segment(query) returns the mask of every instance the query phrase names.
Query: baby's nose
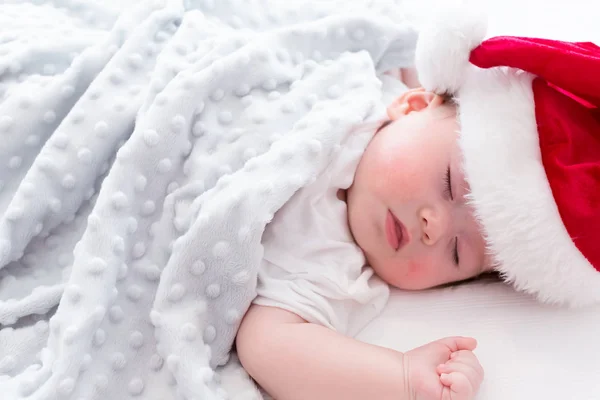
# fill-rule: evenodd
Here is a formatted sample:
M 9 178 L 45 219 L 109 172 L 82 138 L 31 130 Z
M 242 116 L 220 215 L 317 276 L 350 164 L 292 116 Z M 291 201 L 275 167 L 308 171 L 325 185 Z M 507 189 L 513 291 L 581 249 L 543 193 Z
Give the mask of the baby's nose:
M 427 245 L 433 245 L 439 241 L 444 236 L 447 229 L 447 218 L 445 218 L 442 210 L 436 210 L 427 206 L 419 211 L 419 216 L 422 234 L 421 237 L 422 241 Z

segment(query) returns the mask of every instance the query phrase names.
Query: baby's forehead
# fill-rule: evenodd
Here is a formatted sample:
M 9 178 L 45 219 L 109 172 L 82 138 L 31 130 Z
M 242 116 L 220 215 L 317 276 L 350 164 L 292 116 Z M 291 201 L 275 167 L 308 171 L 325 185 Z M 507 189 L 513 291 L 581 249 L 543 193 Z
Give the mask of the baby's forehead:
M 487 244 L 486 245 L 486 249 L 482 265 L 482 273 L 491 272 L 495 271 L 498 266 L 498 264 L 491 250 Z M 484 239 L 485 241 L 485 236 Z

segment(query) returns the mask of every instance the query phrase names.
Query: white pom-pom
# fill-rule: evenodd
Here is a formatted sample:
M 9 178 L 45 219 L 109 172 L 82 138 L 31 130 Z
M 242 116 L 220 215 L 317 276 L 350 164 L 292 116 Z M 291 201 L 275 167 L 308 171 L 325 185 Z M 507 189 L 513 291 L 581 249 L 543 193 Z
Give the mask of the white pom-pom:
M 420 81 L 425 89 L 438 93 L 455 93 L 461 86 L 468 68 L 470 52 L 482 42 L 486 34 L 487 26 L 487 19 L 484 13 L 474 5 L 459 4 L 452 2 L 443 2 L 442 8 L 436 11 L 435 15 L 420 32 L 416 50 L 416 67 Z

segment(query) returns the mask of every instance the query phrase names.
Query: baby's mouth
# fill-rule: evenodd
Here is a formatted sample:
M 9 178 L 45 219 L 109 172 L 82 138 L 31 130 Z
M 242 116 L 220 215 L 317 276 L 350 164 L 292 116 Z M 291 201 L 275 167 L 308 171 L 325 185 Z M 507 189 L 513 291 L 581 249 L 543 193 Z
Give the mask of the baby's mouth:
M 406 230 L 403 225 L 397 217 L 389 209 L 388 211 L 385 223 L 386 238 L 388 243 L 394 251 L 397 251 L 407 243 L 407 239 Z

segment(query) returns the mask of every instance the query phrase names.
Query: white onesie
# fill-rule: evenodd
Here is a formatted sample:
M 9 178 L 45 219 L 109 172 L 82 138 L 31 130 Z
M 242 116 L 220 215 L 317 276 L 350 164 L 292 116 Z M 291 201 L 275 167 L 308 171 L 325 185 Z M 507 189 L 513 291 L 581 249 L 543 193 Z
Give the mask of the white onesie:
M 367 323 L 380 313 L 389 296 L 389 289 L 386 283 L 373 274 L 373 270 L 365 265 L 365 259 L 361 250 L 354 242 L 348 226 L 346 203 L 337 197 L 338 190 L 348 188 L 352 183 L 354 174 L 365 147 L 365 142 L 357 137 L 367 129 L 373 132 L 379 125 L 370 122 L 352 132 L 342 145 L 342 149 L 324 173 L 319 176 L 315 182 L 298 191 L 278 212 L 263 234 L 264 258 L 258 273 L 257 297 L 253 304 L 277 307 L 293 312 L 309 322 L 323 325 L 349 336 L 356 336 Z M 384 85 L 398 97 L 406 88 L 385 78 Z M 384 101 L 389 100 L 384 94 Z

